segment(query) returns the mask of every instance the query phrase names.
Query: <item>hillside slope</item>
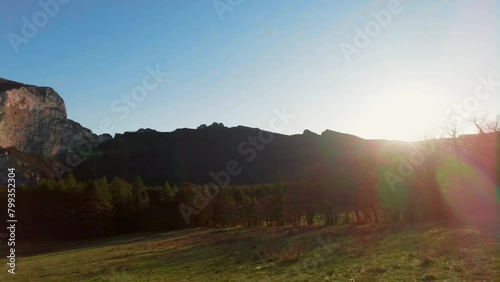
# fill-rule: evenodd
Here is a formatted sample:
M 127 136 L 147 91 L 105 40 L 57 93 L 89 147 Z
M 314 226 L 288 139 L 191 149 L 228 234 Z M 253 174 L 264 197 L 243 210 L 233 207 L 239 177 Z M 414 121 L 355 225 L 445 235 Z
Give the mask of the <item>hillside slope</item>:
M 366 225 L 329 227 L 273 228 L 267 227 L 247 229 L 192 229 L 160 234 L 137 234 L 103 240 L 47 245 L 23 243 L 16 275 L 8 277 L 5 271 L 0 274 L 0 279 L 11 281 L 112 281 L 118 282 L 139 281 L 494 281 L 500 277 L 500 250 L 495 240 L 495 227 L 481 231 L 469 226 L 410 225 L 399 224 L 395 225 Z

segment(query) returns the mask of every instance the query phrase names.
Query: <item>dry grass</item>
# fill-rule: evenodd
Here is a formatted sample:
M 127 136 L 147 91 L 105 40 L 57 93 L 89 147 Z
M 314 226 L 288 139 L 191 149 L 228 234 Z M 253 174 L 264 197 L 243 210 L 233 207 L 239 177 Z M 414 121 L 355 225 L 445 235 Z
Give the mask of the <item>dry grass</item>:
M 16 276 L 10 276 L 5 272 L 0 274 L 0 281 L 192 281 L 435 281 L 499 281 L 500 273 L 500 252 L 496 239 L 497 227 L 492 227 L 489 233 L 466 226 L 408 225 L 380 225 L 290 228 L 286 227 L 262 227 L 247 229 L 196 229 L 157 234 L 138 234 L 93 241 L 38 245 L 25 242 L 20 246 L 31 246 L 20 250 Z

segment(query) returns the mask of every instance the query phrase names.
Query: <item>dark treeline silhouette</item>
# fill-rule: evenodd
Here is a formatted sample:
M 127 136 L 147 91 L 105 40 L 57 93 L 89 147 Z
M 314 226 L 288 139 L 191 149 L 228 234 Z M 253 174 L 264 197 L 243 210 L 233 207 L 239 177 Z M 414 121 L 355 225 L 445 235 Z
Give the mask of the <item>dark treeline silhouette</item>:
M 17 187 L 16 192 L 17 237 L 39 240 L 78 239 L 147 231 L 163 231 L 194 227 L 225 227 L 329 225 L 388 222 L 447 221 L 462 220 L 469 216 L 477 216 L 488 222 L 495 219 L 499 169 L 497 153 L 500 143 L 497 135 L 483 134 L 479 140 L 476 136 L 462 137 L 460 141 L 465 149 L 458 151 L 446 139 L 412 144 L 392 142 L 373 150 L 354 147 L 355 138 L 321 158 L 314 148 L 314 157 L 288 158 L 286 154 L 272 155 L 282 148 L 269 146 L 265 160 L 273 157 L 274 162 L 283 165 L 259 167 L 266 162 L 252 162 L 250 168 L 242 163 L 242 174 L 246 171 L 253 181 L 229 181 L 227 186 L 206 186 L 214 179 L 178 181 L 192 174 L 188 173 L 181 177 L 159 183 L 159 176 L 143 180 L 147 173 L 137 173 L 135 178 L 122 171 L 109 172 L 108 178 L 102 176 L 76 179 L 72 174 L 65 175 L 62 181 L 44 179 L 35 185 Z M 271 171 L 263 174 L 277 181 L 253 183 L 262 177 L 258 171 Z M 0 202 L 7 202 L 7 189 L 0 189 Z M 0 220 L 6 221 L 6 209 L 0 212 Z M 137 150 L 143 153 L 147 145 L 141 144 Z M 288 171 L 282 168 L 289 167 L 296 167 Z M 168 170 L 164 167 L 154 173 Z M 136 165 L 141 167 L 146 159 Z M 133 153 L 135 159 L 140 153 Z
M 385 172 L 390 168 L 364 161 L 342 166 L 319 165 L 304 172 L 294 180 L 284 180 L 276 184 L 250 185 L 229 185 L 222 187 L 210 187 L 186 182 L 180 187 L 167 183 L 163 185 L 147 186 L 139 176 L 131 182 L 118 178 L 109 181 L 105 178 L 79 183 L 72 174 L 66 175 L 63 181 L 44 180 L 34 187 L 19 187 L 16 192 L 18 227 L 18 236 L 22 238 L 47 240 L 92 238 L 132 232 L 153 231 L 164 231 L 192 227 L 249 227 L 263 225 L 271 226 L 334 225 L 389 221 L 443 220 L 450 219 L 451 215 L 436 182 L 436 170 L 429 161 L 417 171 L 418 176 L 411 177 L 395 190 L 388 185 Z M 6 189 L 1 189 L 0 201 L 6 201 Z

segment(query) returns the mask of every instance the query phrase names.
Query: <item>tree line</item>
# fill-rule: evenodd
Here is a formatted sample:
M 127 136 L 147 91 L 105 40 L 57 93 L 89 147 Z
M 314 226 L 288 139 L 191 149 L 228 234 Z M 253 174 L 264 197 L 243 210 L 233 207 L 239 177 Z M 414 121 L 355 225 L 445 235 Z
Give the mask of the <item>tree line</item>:
M 18 226 L 18 237 L 33 239 L 79 239 L 113 235 L 132 232 L 163 231 L 193 227 L 249 227 L 263 225 L 271 226 L 334 225 L 385 221 L 448 220 L 450 216 L 437 181 L 436 168 L 431 161 L 419 167 L 414 175 L 410 177 L 395 190 L 388 186 L 386 172 L 392 164 L 380 165 L 366 159 L 351 164 L 335 165 L 319 165 L 303 173 L 295 179 L 283 180 L 273 184 L 249 185 L 230 185 L 215 188 L 220 190 L 216 197 L 203 197 L 204 203 L 199 203 L 201 193 L 206 194 L 207 186 L 187 182 L 179 187 L 168 183 L 160 186 L 147 186 L 139 176 L 130 182 L 116 177 L 110 181 L 105 178 L 89 181 L 77 181 L 73 175 L 67 174 L 62 181 L 43 180 L 34 186 L 22 186 L 17 188 L 16 195 Z M 6 202 L 6 189 L 0 189 L 0 201 Z

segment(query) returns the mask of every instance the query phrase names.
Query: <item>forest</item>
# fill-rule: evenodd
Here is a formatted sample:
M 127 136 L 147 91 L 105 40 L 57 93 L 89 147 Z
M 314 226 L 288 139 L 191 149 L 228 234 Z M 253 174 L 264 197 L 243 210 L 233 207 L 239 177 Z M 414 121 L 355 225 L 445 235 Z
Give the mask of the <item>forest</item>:
M 494 198 L 476 193 L 462 194 L 479 181 L 478 176 L 451 158 L 437 162 L 433 156 L 423 164 L 415 167 L 415 173 L 393 188 L 387 171 L 397 171 L 397 162 L 383 164 L 371 162 L 368 158 L 346 165 L 319 165 L 306 171 L 296 178 L 275 183 L 255 185 L 227 185 L 222 187 L 196 184 L 185 182 L 181 187 L 167 182 L 163 185 L 146 185 L 140 176 L 129 182 L 117 177 L 111 180 L 104 178 L 78 182 L 72 174 L 66 174 L 62 180 L 41 180 L 37 185 L 19 186 L 16 190 L 16 208 L 17 218 L 22 219 L 19 223 L 18 237 L 22 238 L 52 240 L 92 238 L 134 232 L 171 230 L 196 227 L 228 227 L 334 225 L 386 222 L 449 221 L 456 220 L 456 211 L 451 210 L 450 201 L 457 202 L 457 193 L 465 197 L 468 217 L 475 215 L 474 207 L 481 206 L 481 217 L 494 212 Z M 6 201 L 6 189 L 0 189 L 0 201 Z

